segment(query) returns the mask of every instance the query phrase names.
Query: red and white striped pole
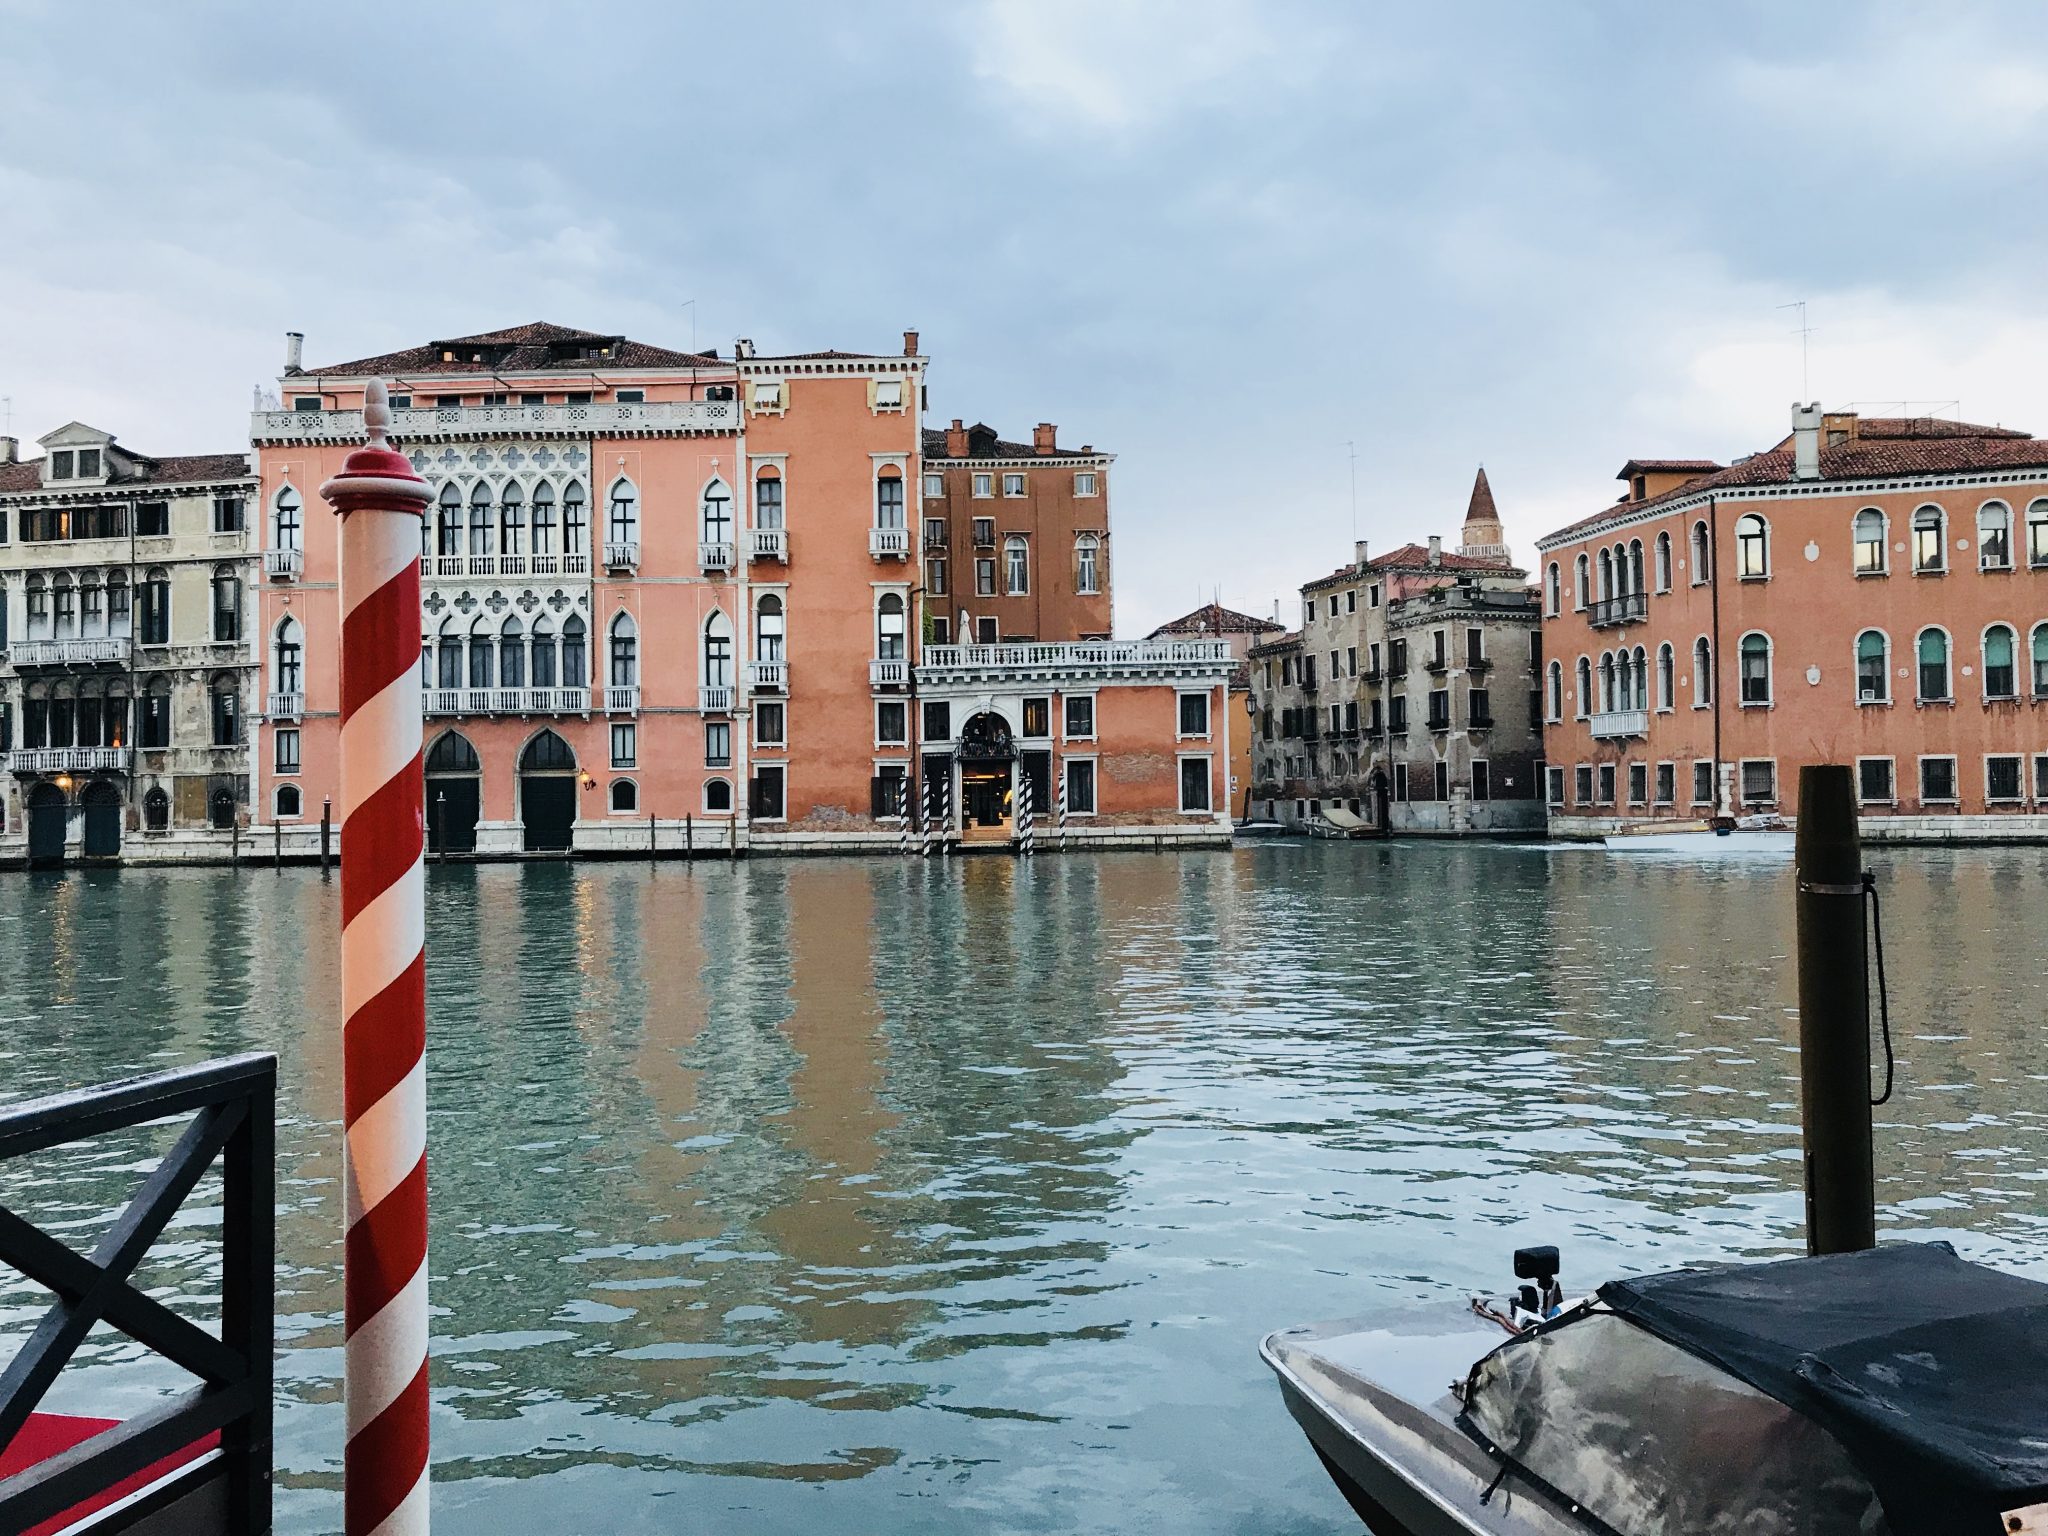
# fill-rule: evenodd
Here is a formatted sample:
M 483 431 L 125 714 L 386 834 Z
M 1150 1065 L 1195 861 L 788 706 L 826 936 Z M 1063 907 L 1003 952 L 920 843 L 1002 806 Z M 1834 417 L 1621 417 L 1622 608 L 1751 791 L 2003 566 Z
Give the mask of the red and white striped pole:
M 421 520 L 431 499 L 427 485 L 386 441 L 390 412 L 385 384 L 374 380 L 365 392 L 364 421 L 369 440 L 320 491 L 341 517 L 341 646 L 342 948 L 345 1093 L 345 1536 L 422 1536 L 428 1529 L 428 1349 L 422 712 L 419 682 Z

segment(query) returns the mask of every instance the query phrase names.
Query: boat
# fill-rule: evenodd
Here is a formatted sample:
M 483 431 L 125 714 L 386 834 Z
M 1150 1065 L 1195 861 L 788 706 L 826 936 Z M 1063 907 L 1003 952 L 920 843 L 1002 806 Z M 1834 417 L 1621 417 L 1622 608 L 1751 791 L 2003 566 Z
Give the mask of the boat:
M 1435 1328 L 1342 1322 L 1278 1331 L 1261 1345 L 1288 1407 L 1352 1508 L 1376 1536 L 1676 1536 L 1728 1531 L 1758 1536 L 2031 1536 L 2048 1533 L 2048 1285 L 1962 1260 L 1947 1244 L 1930 1241 L 1758 1264 L 1704 1266 L 1611 1281 L 1574 1304 L 1561 1300 L 1555 1248 L 1518 1251 L 1516 1274 L 1530 1281 L 1506 1307 L 1475 1301 L 1473 1313 Z
M 1796 835 L 1791 823 L 1776 815 L 1758 815 L 1737 819 L 1731 824 L 1665 832 L 1657 831 L 1612 834 L 1603 841 L 1609 853 L 1678 855 L 1699 858 L 1790 858 L 1794 856 Z

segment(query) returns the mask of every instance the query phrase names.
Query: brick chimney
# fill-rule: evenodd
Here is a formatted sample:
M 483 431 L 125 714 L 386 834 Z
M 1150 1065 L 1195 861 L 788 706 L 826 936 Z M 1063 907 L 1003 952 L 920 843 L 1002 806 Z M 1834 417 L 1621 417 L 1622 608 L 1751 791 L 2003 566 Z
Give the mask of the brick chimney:
M 948 458 L 966 458 L 969 451 L 968 435 L 961 418 L 953 418 L 946 433 L 946 453 Z
M 1035 426 L 1033 437 L 1034 452 L 1041 455 L 1050 454 L 1056 452 L 1056 428 L 1054 424 L 1042 422 Z
M 290 373 L 301 372 L 302 366 L 303 333 L 288 331 L 285 338 L 285 372 Z
M 1442 540 L 1440 535 L 1431 535 L 1428 540 L 1428 550 L 1427 563 L 1432 567 L 1440 566 L 1442 562 Z
M 903 332 L 903 355 L 907 357 L 914 357 L 918 355 L 919 341 L 919 332 L 915 329 L 908 329 Z

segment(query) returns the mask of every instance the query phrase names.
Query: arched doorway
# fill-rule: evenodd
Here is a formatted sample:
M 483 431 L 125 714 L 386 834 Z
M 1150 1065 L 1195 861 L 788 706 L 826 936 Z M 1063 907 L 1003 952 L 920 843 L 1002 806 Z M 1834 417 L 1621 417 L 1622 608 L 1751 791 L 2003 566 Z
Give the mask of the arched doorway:
M 476 829 L 480 814 L 481 761 L 473 745 L 460 732 L 448 731 L 435 740 L 425 759 L 425 806 L 428 850 L 436 854 L 473 852 L 476 845 Z
M 151 788 L 144 796 L 143 806 L 145 830 L 152 832 L 162 832 L 168 829 L 170 809 L 169 796 L 159 784 Z
M 31 867 L 59 865 L 63 862 L 68 811 L 65 793 L 54 783 L 44 781 L 33 785 L 28 796 L 28 859 Z
M 528 851 L 561 851 L 571 848 L 573 827 L 576 818 L 577 764 L 571 747 L 552 730 L 544 730 L 527 744 L 519 760 L 520 811 L 524 828 L 524 848 Z
M 110 858 L 118 856 L 120 849 L 122 813 L 122 795 L 114 783 L 101 779 L 88 784 L 81 797 L 84 814 L 83 824 L 82 855 L 91 858 Z
M 959 752 L 963 833 L 972 838 L 978 830 L 984 837 L 1007 837 L 1011 823 L 1016 751 L 1011 727 L 999 713 L 987 712 L 973 716 L 961 730 Z

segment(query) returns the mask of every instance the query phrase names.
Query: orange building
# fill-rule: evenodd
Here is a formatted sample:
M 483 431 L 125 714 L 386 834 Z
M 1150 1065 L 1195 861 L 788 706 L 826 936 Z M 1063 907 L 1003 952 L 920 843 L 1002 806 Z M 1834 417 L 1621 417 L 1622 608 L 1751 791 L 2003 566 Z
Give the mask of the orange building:
M 924 359 L 910 331 L 900 353 L 761 356 L 744 340 L 729 359 L 535 323 L 308 370 L 290 338 L 281 407 L 254 416 L 265 554 L 260 605 L 265 707 L 255 746 L 253 804 L 304 852 L 338 786 L 338 529 L 317 491 L 362 437 L 361 398 L 373 376 L 392 386 L 395 437 L 434 489 L 423 536 L 422 663 L 430 846 L 456 854 L 899 848 L 902 781 L 941 781 L 952 833 L 970 816 L 991 836 L 1008 837 L 1021 777 L 1032 775 L 1041 810 L 1053 805 L 1054 742 L 1030 730 L 1051 700 L 1088 692 L 1116 774 L 1087 793 L 1107 824 L 1157 826 L 1168 836 L 1214 835 L 1224 791 L 1192 792 L 1196 736 L 1178 731 L 1182 693 L 1222 683 L 1228 666 L 1177 651 L 1136 669 L 1126 657 L 973 647 L 922 656 L 917 528 Z M 927 662 L 941 697 L 971 673 L 983 700 L 934 737 L 922 702 Z M 982 750 L 1000 721 L 1010 726 L 1003 793 L 991 802 L 997 759 Z
M 1546 784 L 1552 832 L 1583 837 L 1652 824 L 1796 811 L 1798 768 L 1812 762 L 1854 763 L 1869 840 L 2015 839 L 2048 835 L 2048 524 L 2048 445 L 2021 431 L 1934 419 L 1865 417 L 1795 406 L 1791 436 L 1727 467 L 1705 460 L 1633 460 L 1620 471 L 1627 491 L 1617 504 L 1541 540 Z
M 1250 819 L 1254 728 L 1249 658 L 1253 646 L 1284 634 L 1284 626 L 1275 620 L 1261 619 L 1225 608 L 1218 602 L 1211 602 L 1155 629 L 1148 638 L 1156 640 L 1215 638 L 1225 641 L 1235 664 L 1228 687 L 1229 707 L 1235 720 L 1238 710 L 1246 714 L 1245 729 L 1234 732 L 1228 783 L 1233 816 L 1240 821 Z

